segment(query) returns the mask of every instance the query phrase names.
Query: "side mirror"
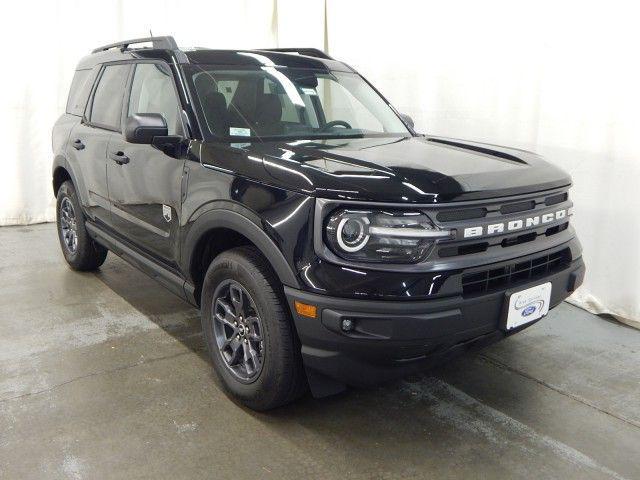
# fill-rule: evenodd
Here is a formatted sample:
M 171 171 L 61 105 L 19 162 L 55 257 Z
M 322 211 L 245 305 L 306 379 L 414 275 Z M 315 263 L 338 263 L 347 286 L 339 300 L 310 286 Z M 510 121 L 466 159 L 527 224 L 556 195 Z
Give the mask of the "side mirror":
M 414 129 L 414 122 L 412 118 L 409 115 L 401 113 L 399 115 L 404 122 L 412 129 Z
M 127 142 L 138 144 L 152 144 L 154 137 L 167 137 L 168 131 L 166 121 L 162 115 L 157 113 L 139 113 L 128 117 L 125 126 L 125 138 Z

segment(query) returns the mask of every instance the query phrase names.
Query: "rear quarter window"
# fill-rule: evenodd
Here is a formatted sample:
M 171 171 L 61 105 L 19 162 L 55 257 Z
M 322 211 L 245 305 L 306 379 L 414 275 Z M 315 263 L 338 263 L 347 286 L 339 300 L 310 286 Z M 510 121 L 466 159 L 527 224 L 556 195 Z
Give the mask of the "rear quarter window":
M 78 116 L 82 116 L 95 78 L 96 70 L 94 69 L 87 69 L 85 70 L 77 70 L 74 75 L 71 85 L 66 107 L 66 113 Z

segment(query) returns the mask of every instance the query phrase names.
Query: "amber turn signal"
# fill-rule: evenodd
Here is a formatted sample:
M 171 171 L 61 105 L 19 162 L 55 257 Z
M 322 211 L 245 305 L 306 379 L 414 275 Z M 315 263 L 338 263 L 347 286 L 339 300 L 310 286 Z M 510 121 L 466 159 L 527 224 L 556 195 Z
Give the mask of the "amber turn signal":
M 311 318 L 316 318 L 317 312 L 317 307 L 313 305 L 306 304 L 298 301 L 294 301 L 295 305 L 296 312 L 300 315 Z

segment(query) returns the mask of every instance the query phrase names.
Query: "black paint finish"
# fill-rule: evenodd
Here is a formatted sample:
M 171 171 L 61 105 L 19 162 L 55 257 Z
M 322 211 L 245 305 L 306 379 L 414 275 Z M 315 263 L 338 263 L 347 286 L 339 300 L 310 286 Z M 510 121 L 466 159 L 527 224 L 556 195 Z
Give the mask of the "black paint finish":
M 164 38 L 170 49 L 126 49 L 126 45 L 100 48 L 80 61 L 78 68 L 89 81 L 76 94 L 68 113 L 62 115 L 53 128 L 53 185 L 55 194 L 63 181 L 73 180 L 83 208 L 89 233 L 95 239 L 193 304 L 198 304 L 203 275 L 215 253 L 247 242 L 256 246 L 267 259 L 282 284 L 299 334 L 308 380 L 316 396 L 339 391 L 347 383 L 369 384 L 433 364 L 433 360 L 505 337 L 499 323 L 507 287 L 470 297 L 461 280 L 478 275 L 511 275 L 523 268 L 538 274 L 517 284 L 553 282 L 552 305 L 557 304 L 579 285 L 584 275 L 580 244 L 567 220 L 572 205 L 567 193 L 572 181 L 566 173 L 531 152 L 462 140 L 418 135 L 404 119 L 407 135 L 373 134 L 365 136 L 267 141 L 224 142 L 208 137 L 201 125 L 203 116 L 188 73 L 199 65 L 259 70 L 267 62 L 279 67 L 356 73 L 351 67 L 310 50 L 309 55 L 267 51 L 179 50 Z M 348 204 L 349 208 L 418 210 L 452 235 L 435 242 L 423 262 L 404 266 L 352 263 L 327 254 L 322 235 L 326 215 Z M 156 63 L 162 72 L 170 72 L 179 106 L 174 136 L 155 136 L 150 144 L 128 142 L 122 130 L 95 126 L 82 114 L 84 105 L 91 105 L 95 84 L 106 65 Z M 523 216 L 554 212 L 561 208 L 567 215 L 528 230 L 524 236 L 505 231 L 488 239 L 462 238 L 460 232 L 474 223 L 521 221 Z M 135 69 L 130 67 L 126 90 L 112 100 L 120 103 L 122 127 L 128 123 L 128 101 Z M 311 319 L 295 314 L 294 301 L 299 300 L 318 305 L 318 318 Z M 540 275 L 539 257 L 561 255 L 565 263 Z M 356 323 L 355 331 L 345 334 L 339 326 L 344 318 Z
M 570 185 L 571 181 L 566 174 L 533 153 L 458 140 L 443 142 L 441 138 L 416 136 L 412 137 L 389 137 L 281 142 L 267 142 L 244 147 L 245 154 L 264 158 L 264 166 L 276 184 L 326 198 L 398 203 L 434 203 L 486 199 L 530 193 Z
M 171 70 L 183 111 L 184 142 L 174 154 L 152 146 L 127 143 L 122 131 L 112 131 L 93 126 L 84 118 L 65 113 L 54 127 L 55 171 L 64 171 L 77 182 L 82 203 L 90 220 L 122 243 L 184 279 L 187 298 L 197 297 L 198 277 L 194 252 L 207 233 L 222 228 L 209 212 L 235 212 L 245 218 L 245 225 L 236 227 L 245 238 L 259 238 L 268 257 L 285 284 L 313 292 L 353 298 L 387 298 L 422 299 L 436 295 L 457 294 L 459 270 L 438 273 L 378 271 L 374 265 L 366 269 L 333 264 L 316 255 L 313 243 L 315 198 L 409 205 L 438 205 L 520 195 L 570 186 L 570 177 L 531 152 L 459 140 L 416 135 L 394 136 L 380 134 L 366 138 L 304 139 L 247 143 L 234 143 L 202 140 L 198 116 L 183 68 L 190 64 L 224 65 L 229 68 L 258 68 L 261 61 L 237 51 L 203 50 L 192 51 L 143 49 L 123 51 L 111 49 L 90 55 L 81 61 L 78 69 L 92 69 L 92 79 L 98 78 L 102 63 L 161 62 Z M 350 67 L 334 60 L 275 52 L 255 51 L 278 66 L 354 72 Z M 126 124 L 126 102 L 129 86 L 123 97 L 122 125 Z M 112 159 L 121 154 L 130 161 L 123 164 Z M 76 141 L 82 142 L 82 150 L 71 146 Z

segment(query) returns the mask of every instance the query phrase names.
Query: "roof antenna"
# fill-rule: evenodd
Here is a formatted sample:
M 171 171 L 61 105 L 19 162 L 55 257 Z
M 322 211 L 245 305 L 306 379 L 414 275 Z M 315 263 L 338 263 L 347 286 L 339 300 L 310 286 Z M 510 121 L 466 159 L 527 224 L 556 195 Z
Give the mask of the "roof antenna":
M 150 37 L 153 37 L 152 31 L 150 27 L 149 31 Z

